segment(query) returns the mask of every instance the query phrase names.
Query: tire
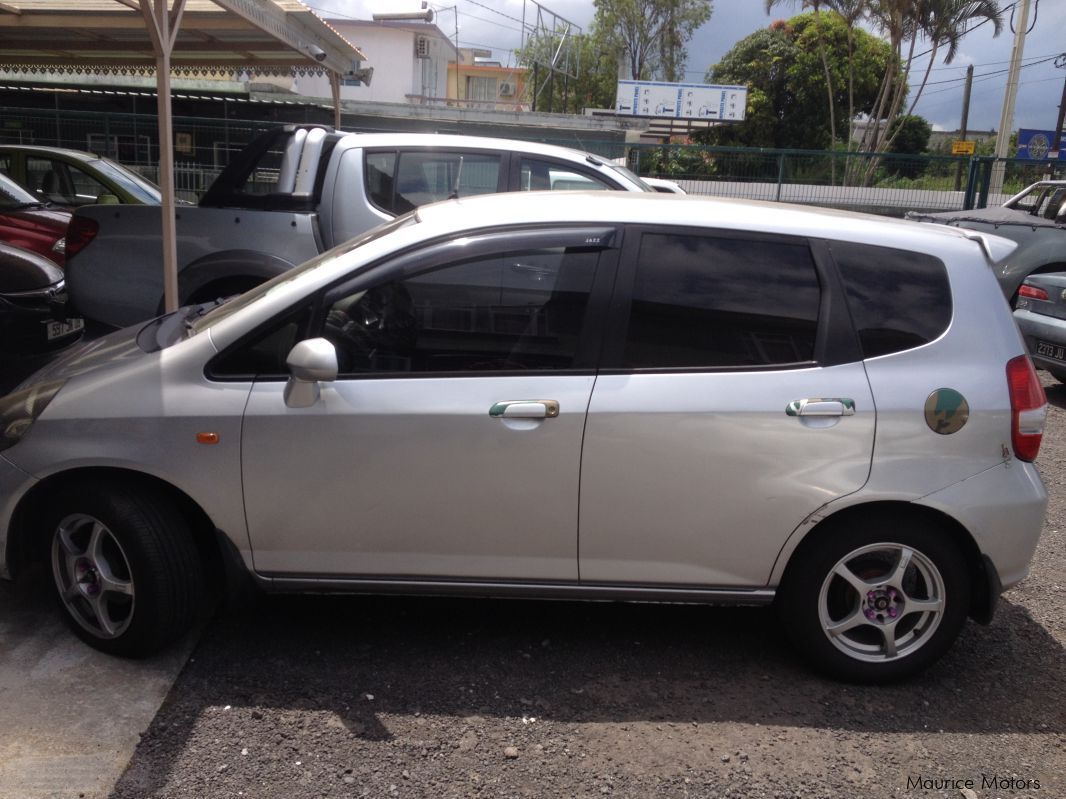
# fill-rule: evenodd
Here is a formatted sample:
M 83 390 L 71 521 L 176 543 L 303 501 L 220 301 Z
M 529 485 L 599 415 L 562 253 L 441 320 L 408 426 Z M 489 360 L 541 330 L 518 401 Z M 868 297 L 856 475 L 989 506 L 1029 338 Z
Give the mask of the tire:
M 854 516 L 842 523 L 830 523 L 800 548 L 787 568 L 776 602 L 786 631 L 796 647 L 818 671 L 835 678 L 857 683 L 886 683 L 908 678 L 927 668 L 948 650 L 964 624 L 970 604 L 970 579 L 964 555 L 940 528 L 923 520 L 900 518 L 863 519 Z
M 65 491 L 57 497 L 46 519 L 52 574 L 62 615 L 75 634 L 90 646 L 107 653 L 127 657 L 146 657 L 175 641 L 190 629 L 203 596 L 203 569 L 188 525 L 165 494 L 149 486 L 93 481 Z

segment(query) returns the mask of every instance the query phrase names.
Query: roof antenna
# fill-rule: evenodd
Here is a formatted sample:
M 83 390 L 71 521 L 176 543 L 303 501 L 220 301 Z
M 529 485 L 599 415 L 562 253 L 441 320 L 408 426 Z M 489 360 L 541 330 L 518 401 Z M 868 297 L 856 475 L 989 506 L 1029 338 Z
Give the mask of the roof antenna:
M 459 191 L 460 183 L 464 160 L 464 156 L 460 155 L 458 169 L 453 189 L 451 193 L 449 194 L 448 199 L 459 199 Z

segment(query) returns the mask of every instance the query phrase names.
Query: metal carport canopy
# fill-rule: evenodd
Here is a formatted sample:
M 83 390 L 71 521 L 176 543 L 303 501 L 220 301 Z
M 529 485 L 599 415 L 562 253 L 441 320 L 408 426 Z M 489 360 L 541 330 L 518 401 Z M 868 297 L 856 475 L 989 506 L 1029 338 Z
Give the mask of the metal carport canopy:
M 165 309 L 176 310 L 178 298 L 173 167 L 173 141 L 170 90 L 171 71 L 205 75 L 228 73 L 288 74 L 292 71 L 326 70 L 333 88 L 335 126 L 339 127 L 339 82 L 342 75 L 353 71 L 366 56 L 299 0 L 0 0 L 0 69 L 11 71 L 140 74 L 154 71 L 157 79 L 160 159 L 159 180 L 162 193 L 162 225 Z

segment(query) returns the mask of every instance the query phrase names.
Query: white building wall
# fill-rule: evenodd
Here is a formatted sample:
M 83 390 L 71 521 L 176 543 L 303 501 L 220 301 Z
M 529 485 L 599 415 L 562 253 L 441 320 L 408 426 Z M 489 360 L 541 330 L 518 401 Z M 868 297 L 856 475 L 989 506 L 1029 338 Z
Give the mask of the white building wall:
M 429 59 L 420 59 L 415 57 L 415 41 L 420 32 L 410 27 L 392 27 L 371 23 L 336 20 L 329 20 L 331 24 L 347 39 L 361 49 L 368 56 L 361 66 L 374 68 L 374 74 L 370 86 L 341 86 L 341 99 L 348 100 L 421 104 L 423 98 L 444 98 L 446 94 L 447 65 L 453 54 L 452 48 L 435 27 L 429 25 L 421 34 L 429 37 Z M 299 95 L 330 98 L 331 91 L 327 76 L 301 76 L 295 82 L 294 89 Z

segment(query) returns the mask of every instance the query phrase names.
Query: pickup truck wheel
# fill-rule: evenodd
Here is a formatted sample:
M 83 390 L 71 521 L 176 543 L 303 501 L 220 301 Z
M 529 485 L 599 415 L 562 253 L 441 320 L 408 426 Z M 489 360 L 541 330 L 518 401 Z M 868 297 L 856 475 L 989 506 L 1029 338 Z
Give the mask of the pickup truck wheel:
M 946 652 L 962 628 L 970 603 L 970 586 L 964 555 L 937 526 L 915 519 L 881 520 L 852 518 L 852 524 L 835 526 L 794 556 L 776 601 L 790 639 L 816 668 L 835 678 L 864 683 L 880 683 L 905 679 L 925 669 Z
M 67 490 L 54 501 L 46 526 L 51 536 L 51 565 L 58 599 L 65 621 L 82 640 L 102 652 L 129 657 L 142 657 L 154 653 L 183 635 L 191 626 L 202 594 L 202 567 L 187 524 L 165 494 L 137 486 L 95 482 Z
M 1066 384 L 1066 370 L 1058 369 L 1048 369 L 1049 372 L 1058 382 Z

